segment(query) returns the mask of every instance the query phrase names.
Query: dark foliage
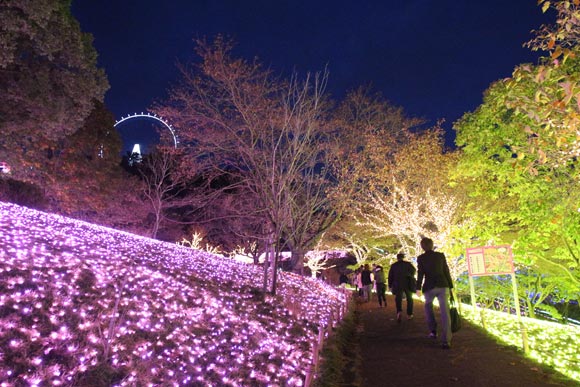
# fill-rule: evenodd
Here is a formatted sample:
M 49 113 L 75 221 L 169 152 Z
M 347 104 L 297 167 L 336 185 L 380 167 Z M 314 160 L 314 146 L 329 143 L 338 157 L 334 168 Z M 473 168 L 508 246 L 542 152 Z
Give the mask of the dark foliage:
M 48 204 L 43 190 L 39 186 L 29 183 L 8 178 L 0 178 L 0 201 L 9 202 L 35 209 L 42 210 L 46 209 Z

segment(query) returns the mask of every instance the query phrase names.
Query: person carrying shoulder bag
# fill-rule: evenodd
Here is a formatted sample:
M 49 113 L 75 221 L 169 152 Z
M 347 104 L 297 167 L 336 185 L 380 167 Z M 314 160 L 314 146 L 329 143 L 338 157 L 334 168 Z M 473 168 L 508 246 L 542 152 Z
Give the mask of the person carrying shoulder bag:
M 437 338 L 437 324 L 433 309 L 433 301 L 436 297 L 439 302 L 439 306 L 441 317 L 441 347 L 448 350 L 451 346 L 452 333 L 451 326 L 449 300 L 453 284 L 446 258 L 444 254 L 433 250 L 434 245 L 432 240 L 428 238 L 423 238 L 420 243 L 424 253 L 418 256 L 417 260 L 418 264 L 417 295 L 420 296 L 422 291 L 425 297 L 425 311 L 427 323 L 430 332 L 429 337 L 435 339 Z

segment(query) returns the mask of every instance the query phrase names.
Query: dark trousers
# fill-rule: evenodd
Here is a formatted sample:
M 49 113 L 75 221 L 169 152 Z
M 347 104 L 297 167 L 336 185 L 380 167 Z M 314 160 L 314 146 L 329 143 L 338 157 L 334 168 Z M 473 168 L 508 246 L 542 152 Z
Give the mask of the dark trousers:
M 383 304 L 383 302 L 385 306 L 387 305 L 386 294 L 386 284 L 384 283 L 376 283 L 376 287 L 378 300 L 380 306 L 384 305 Z
M 395 303 L 397 312 L 401 312 L 402 310 L 402 301 L 403 295 L 405 295 L 406 301 L 407 310 L 407 315 L 412 315 L 413 313 L 413 301 L 412 292 L 407 289 L 403 289 L 405 290 L 400 290 L 395 293 Z

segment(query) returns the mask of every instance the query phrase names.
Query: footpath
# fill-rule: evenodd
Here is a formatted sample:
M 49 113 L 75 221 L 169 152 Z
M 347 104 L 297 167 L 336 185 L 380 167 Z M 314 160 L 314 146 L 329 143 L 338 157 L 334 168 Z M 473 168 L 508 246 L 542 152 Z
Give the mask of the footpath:
M 387 308 L 380 308 L 375 297 L 369 303 L 358 303 L 357 310 L 359 325 L 358 332 L 360 359 L 359 371 L 362 387 L 428 387 L 468 386 L 473 387 L 496 387 L 573 386 L 580 386 L 579 383 L 525 358 L 518 348 L 502 345 L 486 334 L 478 327 L 464 319 L 462 329 L 453 336 L 451 349 L 442 349 L 439 340 L 427 338 L 428 331 L 425 319 L 424 304 L 415 300 L 414 316 L 413 320 L 407 320 L 405 313 L 405 300 L 403 300 L 403 315 L 401 323 L 397 322 L 393 295 L 387 295 L 388 304 Z M 435 311 L 439 322 L 438 310 Z

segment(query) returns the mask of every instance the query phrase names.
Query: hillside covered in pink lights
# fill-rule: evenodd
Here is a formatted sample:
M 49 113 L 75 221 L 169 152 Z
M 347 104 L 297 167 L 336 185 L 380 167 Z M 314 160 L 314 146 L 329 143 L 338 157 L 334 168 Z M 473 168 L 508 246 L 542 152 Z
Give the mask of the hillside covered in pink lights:
M 261 289 L 263 274 L 260 266 L 242 264 L 203 252 L 5 203 L 0 204 L 0 386 L 105 386 L 109 385 L 126 386 L 304 386 L 311 374 L 319 331 L 341 317 L 346 305 L 345 295 L 318 281 L 283 272 L 279 274 L 277 296 L 262 297 Z

